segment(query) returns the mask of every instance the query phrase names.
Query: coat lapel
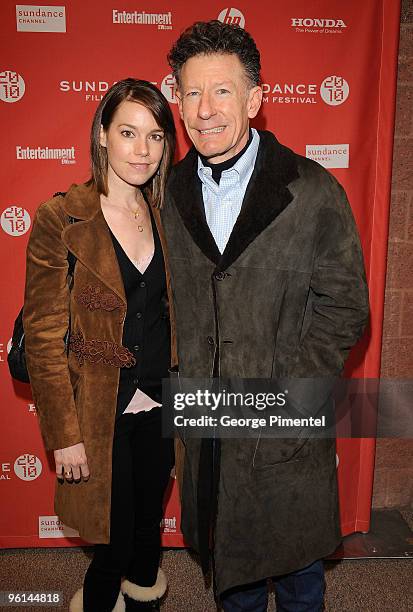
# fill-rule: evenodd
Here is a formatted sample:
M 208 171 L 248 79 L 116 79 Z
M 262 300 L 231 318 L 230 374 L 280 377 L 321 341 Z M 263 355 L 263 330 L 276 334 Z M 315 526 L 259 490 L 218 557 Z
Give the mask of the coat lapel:
M 67 214 L 79 220 L 75 223 L 67 226 L 62 233 L 62 240 L 66 246 L 76 257 L 86 267 L 107 286 L 117 294 L 126 305 L 126 300 L 123 282 L 117 260 L 109 230 L 101 209 L 99 196 L 93 187 L 86 185 L 75 185 L 70 188 L 65 197 L 64 209 Z
M 185 226 L 200 249 L 216 266 L 216 270 L 224 270 L 230 266 L 259 234 L 286 208 L 293 198 L 288 188 L 289 184 L 298 177 L 297 165 L 295 155 L 290 149 L 281 145 L 271 133 L 259 131 L 260 143 L 255 167 L 244 198 L 242 208 L 223 254 L 221 255 L 205 219 L 202 197 L 201 183 L 197 175 L 197 153 L 193 147 L 185 158 L 177 167 L 170 182 L 170 189 L 178 211 Z
M 294 198 L 288 188 L 289 184 L 298 177 L 297 164 L 295 154 L 289 149 L 281 145 L 270 132 L 259 132 L 260 138 L 260 144 L 254 170 L 247 188 L 241 210 L 227 244 L 218 265 L 219 270 L 225 270 L 244 252 L 250 243 L 278 217 Z
M 207 224 L 204 211 L 201 183 L 197 174 L 197 164 L 198 154 L 193 147 L 187 155 L 178 165 L 176 169 L 173 173 L 169 182 L 169 188 L 181 218 L 185 226 L 195 243 L 207 258 L 208 257 L 213 263 L 218 264 L 221 257 L 219 250 Z

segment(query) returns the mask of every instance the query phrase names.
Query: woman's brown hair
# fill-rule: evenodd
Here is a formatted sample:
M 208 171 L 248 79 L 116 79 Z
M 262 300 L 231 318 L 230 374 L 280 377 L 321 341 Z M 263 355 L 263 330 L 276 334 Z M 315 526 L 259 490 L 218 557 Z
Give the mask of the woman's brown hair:
M 116 83 L 109 89 L 101 101 L 95 113 L 91 129 L 90 144 L 91 165 L 92 175 L 91 182 L 94 182 L 99 194 L 108 195 L 108 187 L 107 178 L 108 164 L 107 149 L 100 144 L 101 125 L 106 132 L 111 123 L 118 106 L 125 100 L 137 102 L 149 110 L 160 128 L 164 131 L 165 143 L 163 155 L 158 170 L 142 188 L 146 196 L 152 205 L 162 209 L 167 178 L 174 156 L 176 136 L 175 127 L 172 113 L 168 103 L 164 96 L 154 85 L 147 81 L 128 78 Z

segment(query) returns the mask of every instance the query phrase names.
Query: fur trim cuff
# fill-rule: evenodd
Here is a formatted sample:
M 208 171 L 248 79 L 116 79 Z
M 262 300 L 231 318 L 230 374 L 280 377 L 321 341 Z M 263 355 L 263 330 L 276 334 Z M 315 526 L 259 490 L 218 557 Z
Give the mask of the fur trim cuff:
M 70 601 L 69 612 L 83 612 L 83 588 L 78 590 Z M 125 604 L 122 592 L 120 592 L 116 603 L 114 608 L 112 612 L 125 612 Z
M 158 571 L 156 583 L 151 587 L 143 587 L 133 583 L 128 580 L 123 580 L 121 586 L 121 591 L 134 600 L 144 602 L 152 601 L 160 598 L 165 594 L 167 587 L 167 582 L 166 575 L 160 567 Z

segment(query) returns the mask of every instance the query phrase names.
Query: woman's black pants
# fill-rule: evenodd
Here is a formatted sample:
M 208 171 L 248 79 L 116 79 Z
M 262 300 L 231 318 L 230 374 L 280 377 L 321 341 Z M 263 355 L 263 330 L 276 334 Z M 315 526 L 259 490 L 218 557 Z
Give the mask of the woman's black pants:
M 141 586 L 153 586 L 156 581 L 160 558 L 160 524 L 163 514 L 163 498 L 174 462 L 174 444 L 172 439 L 162 437 L 161 414 L 162 408 L 156 407 L 148 412 L 141 412 L 137 414 L 123 414 L 116 420 L 113 445 L 110 544 L 95 544 L 94 556 L 85 576 L 83 596 L 83 612 L 111 612 L 116 602 L 119 593 L 121 578 L 125 577 L 132 582 Z

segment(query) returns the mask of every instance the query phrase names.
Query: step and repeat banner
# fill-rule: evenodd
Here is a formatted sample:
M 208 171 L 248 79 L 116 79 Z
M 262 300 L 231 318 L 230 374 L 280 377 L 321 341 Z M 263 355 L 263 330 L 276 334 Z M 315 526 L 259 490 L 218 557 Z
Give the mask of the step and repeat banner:
M 52 456 L 44 451 L 29 386 L 10 380 L 6 360 L 14 320 L 22 304 L 25 269 L 25 251 L 35 209 L 57 191 L 66 191 L 71 184 L 85 181 L 89 176 L 88 144 L 90 124 L 98 102 L 113 82 L 130 76 L 150 80 L 162 90 L 174 113 L 179 134 L 178 159 L 185 154 L 189 147 L 177 111 L 173 80 L 165 57 L 180 32 L 196 20 L 218 19 L 245 27 L 254 36 L 262 56 L 263 109 L 253 126 L 273 131 L 281 142 L 328 168 L 346 189 L 361 235 L 370 290 L 372 321 L 362 341 L 352 353 L 346 375 L 366 379 L 379 377 L 392 148 L 397 52 L 400 7 L 398 0 L 331 0 L 274 2 L 266 0 L 256 3 L 240 0 L 233 7 L 220 0 L 203 3 L 173 0 L 68 0 L 62 5 L 22 5 L 3 0 L 0 8 L 2 28 L 2 48 L 0 68 L 0 109 L 2 126 L 0 220 L 1 285 L 0 372 L 1 403 L 0 420 L 0 491 L 1 495 L 0 542 L 1 547 L 70 546 L 82 543 L 74 531 L 61 524 L 53 509 L 54 474 Z M 338 470 L 343 534 L 368 530 L 374 465 L 374 439 L 344 440 L 338 440 Z M 163 545 L 183 546 L 177 485 L 172 479 L 163 525 Z

